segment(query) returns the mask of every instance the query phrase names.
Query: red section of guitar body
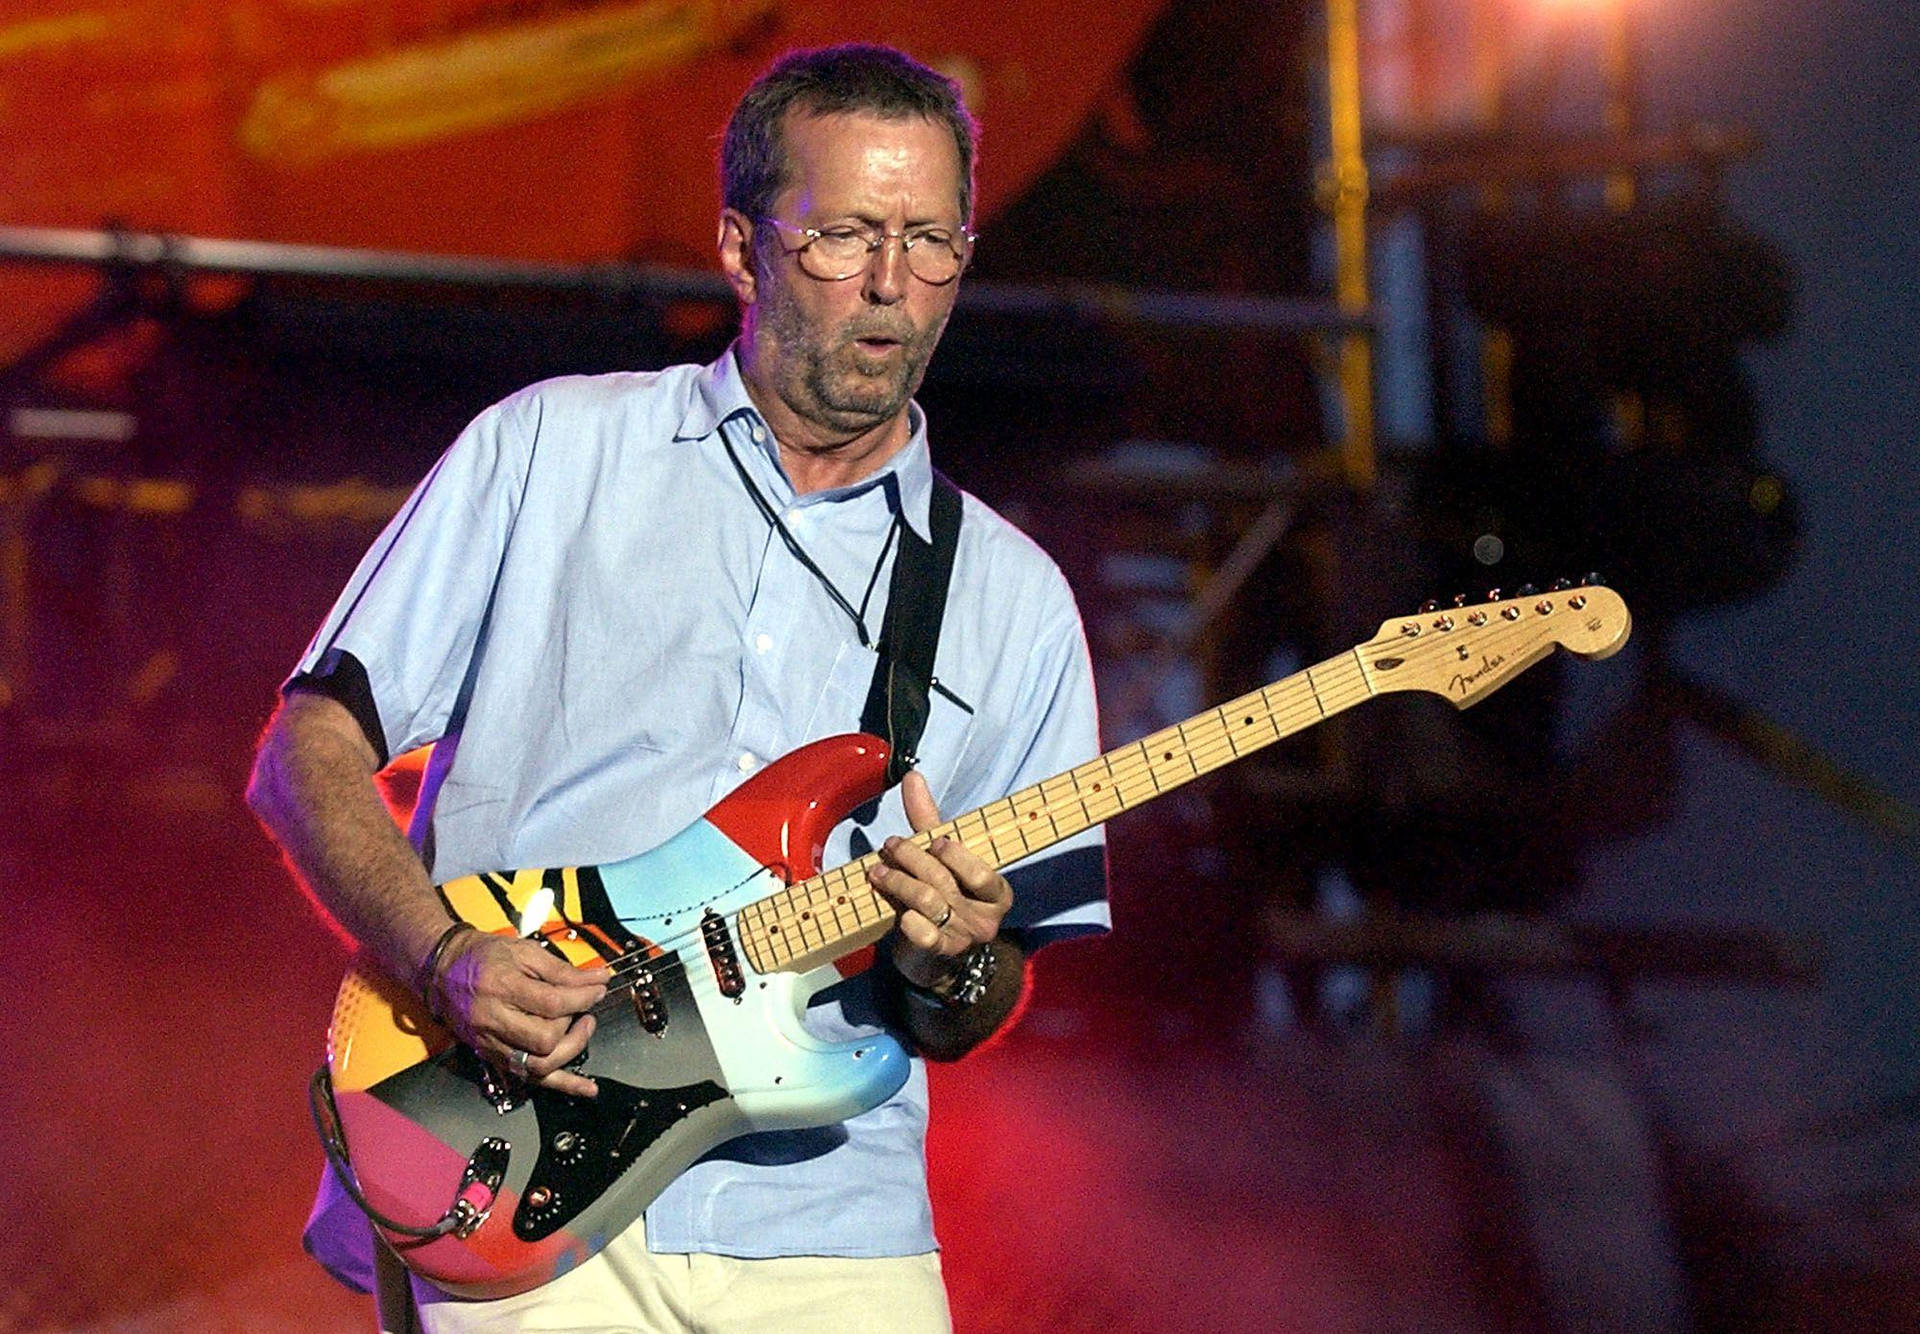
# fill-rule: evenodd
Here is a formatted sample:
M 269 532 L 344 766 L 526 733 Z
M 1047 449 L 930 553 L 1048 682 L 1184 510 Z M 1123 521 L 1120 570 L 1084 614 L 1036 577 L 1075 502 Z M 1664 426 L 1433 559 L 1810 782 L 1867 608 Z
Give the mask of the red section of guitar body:
M 764 769 L 708 811 L 706 820 L 762 865 L 780 868 L 788 884 L 820 872 L 819 861 L 829 832 L 855 808 L 885 791 L 890 750 L 885 740 L 857 732 L 825 738 L 802 747 Z M 873 961 L 873 947 L 866 946 L 838 959 L 834 966 L 847 978 L 865 970 Z
M 886 742 L 865 734 L 846 734 L 818 740 L 798 749 L 764 769 L 709 810 L 705 819 L 761 865 L 780 869 L 789 883 L 820 873 L 819 861 L 829 832 L 855 808 L 883 792 L 889 752 Z

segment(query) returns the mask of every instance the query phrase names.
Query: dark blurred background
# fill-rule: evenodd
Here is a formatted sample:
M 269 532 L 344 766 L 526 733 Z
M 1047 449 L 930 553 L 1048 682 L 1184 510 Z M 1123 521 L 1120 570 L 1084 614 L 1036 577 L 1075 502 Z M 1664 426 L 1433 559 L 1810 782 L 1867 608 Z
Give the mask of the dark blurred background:
M 43 0 L 0 17 L 0 869 L 17 891 L 0 1024 L 6 1330 L 368 1329 L 372 1311 L 298 1255 L 297 1233 L 319 1159 L 301 1101 L 347 952 L 297 893 L 238 799 L 275 687 L 362 550 L 445 443 L 479 407 L 539 376 L 711 358 L 734 319 L 709 268 L 712 136 L 740 87 L 787 45 L 892 40 L 962 79 L 985 124 L 980 259 L 923 394 L 941 467 L 1027 528 L 1068 570 L 1086 614 L 1111 746 L 1340 652 L 1422 605 L 1599 573 L 1634 609 L 1633 643 L 1605 663 L 1552 659 L 1464 714 L 1429 696 L 1386 697 L 1122 818 L 1110 829 L 1116 933 L 1042 955 L 1026 1022 L 989 1051 L 935 1074 L 934 1199 L 963 1330 L 1846 1330 L 1920 1325 L 1920 1105 L 1912 960 L 1920 942 L 1920 835 L 1903 614 L 1919 602 L 1914 476 L 1920 19 L 1907 7 L 1769 0 L 1183 0 L 834 15 L 826 5 L 217 0 L 183 9 Z

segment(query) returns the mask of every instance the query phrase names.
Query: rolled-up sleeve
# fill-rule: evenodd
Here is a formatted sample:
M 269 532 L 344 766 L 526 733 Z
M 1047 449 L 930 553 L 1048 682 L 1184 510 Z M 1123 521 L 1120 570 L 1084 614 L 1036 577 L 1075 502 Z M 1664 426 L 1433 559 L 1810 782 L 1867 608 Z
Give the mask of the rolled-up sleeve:
M 483 412 L 465 430 L 421 482 L 363 558 L 286 683 L 292 689 L 332 675 L 346 658 L 363 669 L 381 733 L 379 748 L 390 757 L 441 738 L 453 726 L 463 690 L 485 632 L 538 425 L 536 400 L 519 395 Z

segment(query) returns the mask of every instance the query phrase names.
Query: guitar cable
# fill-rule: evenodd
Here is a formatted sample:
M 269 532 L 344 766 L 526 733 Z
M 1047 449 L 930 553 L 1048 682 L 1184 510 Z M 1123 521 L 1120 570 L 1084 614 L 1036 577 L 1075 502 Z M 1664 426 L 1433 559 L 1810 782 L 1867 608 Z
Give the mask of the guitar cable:
M 468 1171 L 447 1210 L 436 1223 L 424 1227 L 400 1222 L 378 1211 L 364 1195 L 349 1160 L 348 1148 L 333 1098 L 329 1068 L 323 1064 L 315 1073 L 309 1085 L 309 1108 L 326 1157 L 342 1186 L 352 1200 L 371 1221 L 384 1230 L 425 1242 L 443 1237 L 485 1214 L 464 1199 L 462 1193 L 475 1175 L 475 1163 L 470 1161 Z M 497 1193 L 498 1180 L 489 1187 Z

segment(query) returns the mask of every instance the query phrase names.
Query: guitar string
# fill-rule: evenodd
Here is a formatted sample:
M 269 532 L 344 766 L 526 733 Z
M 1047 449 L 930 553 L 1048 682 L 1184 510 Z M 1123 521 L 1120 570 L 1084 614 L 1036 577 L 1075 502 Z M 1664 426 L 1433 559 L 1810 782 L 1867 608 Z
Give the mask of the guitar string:
M 1232 728 L 1227 721 L 1229 706 L 1238 705 L 1232 712 L 1251 707 L 1256 699 L 1266 708 L 1267 720 L 1276 728 L 1276 737 L 1262 740 L 1263 746 L 1302 730 L 1299 720 L 1313 721 L 1316 714 L 1326 715 L 1327 694 L 1319 690 L 1311 675 L 1314 671 L 1348 667 L 1343 654 L 1242 697 L 1092 761 L 1085 768 L 1104 762 L 1117 790 L 1143 773 L 1150 778 L 1156 765 L 1151 752 L 1176 737 L 1181 743 L 1180 752 L 1201 774 L 1244 753 L 1234 742 Z M 696 943 L 694 931 L 683 931 L 661 939 L 646 942 L 662 952 L 650 956 L 635 950 L 607 962 L 619 985 L 629 982 L 628 974 L 649 973 L 666 978 L 689 967 L 680 951 Z M 748 907 L 764 905 L 784 898 L 790 906 L 810 901 L 821 883 L 838 873 L 845 884 L 852 871 L 872 861 L 871 855 L 779 889 Z M 1336 713 L 1376 693 L 1356 663 L 1352 680 L 1331 683 Z M 1100 824 L 1131 807 L 1134 801 L 1121 792 L 1122 804 L 1107 817 L 1093 818 L 1078 781 L 1073 783 L 1067 814 L 1072 819 L 1071 804 L 1078 803 L 1089 820 L 1071 833 Z M 1406 657 L 1427 659 L 1451 647 L 1448 641 L 1430 640 L 1407 646 Z M 1304 688 L 1311 692 L 1306 700 L 1274 706 L 1268 696 L 1276 687 L 1292 685 L 1292 694 Z M 997 833 L 983 811 L 970 813 L 980 817 L 987 842 L 996 844 L 1005 833 L 1018 831 L 1019 825 L 1004 825 Z M 1058 828 L 1057 797 L 1026 813 L 1028 820 L 1041 815 Z M 1189 743 L 1184 735 L 1188 727 L 1207 732 L 1202 742 Z M 737 924 L 745 908 L 733 914 L 736 935 L 741 929 Z M 596 1012 L 612 1000 L 612 994 L 593 1007 Z M 1069 770 L 1055 778 L 1071 777 L 1079 770 Z M 1357 697 L 1350 702 L 1340 702 L 1351 691 Z M 949 823 L 953 827 L 971 817 L 963 816 Z M 832 944 L 821 930 L 823 944 Z M 623 925 L 633 919 L 620 918 Z M 1156 793 L 1161 785 L 1154 779 Z
M 695 933 L 691 931 L 649 942 L 666 952 L 665 957 L 668 961 L 663 963 L 660 956 L 645 956 L 636 952 L 621 956 L 608 964 L 618 976 L 623 972 L 638 974 L 651 967 L 668 972 L 689 967 L 679 953 L 683 945 L 692 946 L 695 942 Z M 871 863 L 874 858 L 870 855 L 787 886 L 756 901 L 755 906 L 785 899 L 791 906 L 810 901 L 817 892 L 820 883 L 837 874 L 845 884 L 853 872 Z M 1114 778 L 1116 787 L 1121 787 L 1134 775 L 1123 767 L 1129 761 L 1138 769 L 1150 770 L 1155 766 L 1151 756 L 1145 753 L 1145 740 L 1123 750 L 1117 759 L 1106 766 Z M 1201 762 L 1211 764 L 1213 757 L 1222 749 L 1218 741 L 1210 739 L 1208 745 L 1189 747 L 1190 753 L 1197 754 Z M 1297 707 L 1285 711 L 1302 717 L 1310 717 L 1317 709 Z M 1272 709 L 1269 704 L 1269 716 L 1280 722 L 1290 723 L 1292 718 L 1281 718 L 1281 711 Z M 1057 825 L 1057 818 L 1050 807 L 1042 807 L 1037 810 Z M 988 841 L 996 841 L 1000 835 L 988 831 Z M 1085 828 L 1105 821 L 1091 818 Z M 1228 751 L 1238 750 L 1223 736 Z M 822 944 L 831 944 L 822 929 Z M 956 825 L 968 817 L 963 816 L 951 823 Z M 1001 834 L 1015 827 L 1007 826 Z M 623 925 L 633 919 L 622 919 Z M 991 831 L 991 823 L 985 827 Z M 1124 803 L 1120 810 L 1127 809 Z M 1208 715 L 1201 715 L 1203 721 Z M 1090 808 L 1086 813 L 1091 816 Z
M 1256 750 L 1293 734 L 1333 712 L 1341 712 L 1377 694 L 1360 662 L 1350 662 L 1351 652 L 1333 658 L 1119 750 L 1055 777 L 1073 779 L 1070 792 L 1049 796 L 1041 791 L 1042 804 L 1023 813 L 1027 819 L 1043 818 L 1056 827 L 1053 842 L 1118 815 L 1136 803 L 1123 789 L 1143 773 L 1154 783 L 1154 791 L 1139 794 L 1149 798 L 1163 788 L 1152 772 L 1160 765 L 1150 753 L 1177 737 L 1182 758 L 1188 758 L 1198 776 L 1251 752 L 1237 741 L 1229 715 L 1258 706 L 1275 730 L 1275 736 L 1260 738 Z M 1112 777 L 1122 803 L 1106 815 L 1095 818 L 1080 777 L 1081 770 L 1101 763 Z M 1423 660 L 1459 651 L 1460 638 L 1437 638 L 1407 644 L 1401 652 L 1410 660 Z M 815 901 L 822 875 L 775 893 L 762 902 L 784 901 L 788 909 Z M 1530 621 L 1527 626 L 1493 626 L 1494 634 L 1479 636 L 1483 651 L 1495 651 L 1517 631 L 1523 640 L 1540 621 Z M 983 811 L 960 817 L 953 824 L 978 816 L 987 841 L 995 845 L 1008 833 L 1018 833 L 1019 823 L 997 829 Z M 1063 813 L 1077 827 L 1061 833 L 1058 826 Z M 1322 683 L 1313 680 L 1314 672 L 1346 678 Z M 1087 822 L 1080 825 L 1072 806 L 1081 805 Z M 1276 706 L 1271 695 L 1284 686 L 1283 702 Z M 1198 743 L 1187 739 L 1188 730 L 1205 733 Z M 1307 698 L 1284 699 L 1305 689 Z M 1011 806 L 1024 792 L 1002 800 Z M 1068 797 L 1063 808 L 1059 795 Z

